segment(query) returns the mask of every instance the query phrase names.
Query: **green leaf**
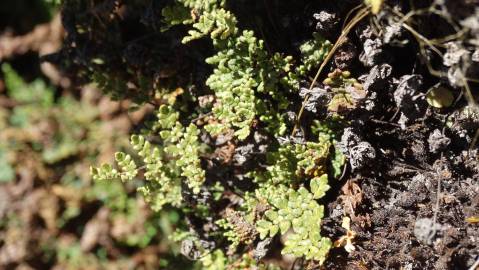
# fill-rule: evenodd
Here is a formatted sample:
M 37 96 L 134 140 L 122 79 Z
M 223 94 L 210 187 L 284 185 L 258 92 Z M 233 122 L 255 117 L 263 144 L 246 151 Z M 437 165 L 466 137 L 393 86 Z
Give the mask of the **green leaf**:
M 189 24 L 194 22 L 194 21 L 191 16 L 191 12 L 190 9 L 180 4 L 176 4 L 176 5 L 167 6 L 163 8 L 161 13 L 163 17 L 163 21 L 168 24 L 168 27 L 165 27 L 160 30 L 165 31 L 167 30 L 172 26 L 182 24 Z
M 294 218 L 292 221 L 292 226 L 294 230 L 295 230 L 302 227 L 303 225 L 303 220 L 300 218 Z
M 270 237 L 272 237 L 278 233 L 279 229 L 280 228 L 276 225 L 272 225 L 270 228 L 270 234 L 269 232 Z
M 256 224 L 257 228 L 265 228 L 269 230 L 269 229 L 273 224 L 271 222 L 264 220 L 259 220 Z
M 285 234 L 289 229 L 291 226 L 291 222 L 288 220 L 284 220 L 286 221 L 282 221 L 279 223 L 279 227 L 281 234 Z
M 248 126 L 249 127 L 244 127 L 236 131 L 235 131 L 234 135 L 235 134 L 239 140 L 243 140 L 247 138 L 249 136 L 250 132 L 250 127 Z
M 332 171 L 332 175 L 334 178 L 338 178 L 342 173 L 344 162 L 345 164 L 345 157 L 341 151 L 336 147 L 334 147 L 334 149 L 333 154 L 331 159 Z M 336 143 L 338 142 L 334 142 L 334 145 L 338 144 Z
M 265 212 L 265 216 L 268 217 L 269 220 L 274 221 L 278 219 L 278 213 L 275 211 L 271 209 Z
M 317 199 L 321 198 L 325 195 L 326 191 L 330 189 L 330 186 L 326 183 L 328 183 L 328 174 L 324 174 L 319 177 L 317 177 L 313 178 L 310 182 L 310 187 L 315 199 Z
M 272 223 L 264 220 L 259 220 L 256 225 L 256 229 L 259 233 L 260 234 L 260 238 L 263 239 L 267 236 L 270 231 L 270 229 L 273 225 Z

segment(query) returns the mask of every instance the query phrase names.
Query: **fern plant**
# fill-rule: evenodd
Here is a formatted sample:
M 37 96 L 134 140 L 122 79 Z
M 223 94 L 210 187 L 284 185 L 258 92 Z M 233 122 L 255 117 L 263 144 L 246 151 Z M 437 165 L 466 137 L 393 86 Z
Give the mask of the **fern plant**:
M 138 189 L 145 197 L 147 201 L 153 205 L 153 209 L 160 210 L 164 204 L 170 204 L 174 206 L 180 206 L 182 201 L 181 196 L 181 182 L 184 181 L 188 187 L 195 193 L 199 192 L 201 186 L 205 180 L 205 173 L 201 166 L 199 158 L 199 153 L 200 145 L 197 138 L 199 132 L 196 126 L 192 124 L 185 128 L 178 121 L 179 114 L 170 106 L 162 105 L 157 115 L 158 120 L 156 124 L 153 128 L 163 140 L 163 145 L 154 145 L 147 140 L 144 135 L 132 135 L 131 140 L 131 144 L 139 156 L 143 158 L 145 170 L 144 175 L 147 181 L 145 186 L 143 186 Z M 91 167 L 92 177 L 96 180 L 113 180 L 118 179 L 124 181 L 131 181 L 138 173 L 138 168 L 130 155 L 119 151 L 115 156 L 118 166 L 118 170 L 108 164 L 104 164 L 98 168 Z
M 279 109 L 285 109 L 288 103 L 284 95 L 278 91 L 280 84 L 286 81 L 280 78 L 291 72 L 292 57 L 284 57 L 277 53 L 270 56 L 264 47 L 264 41 L 257 39 L 252 31 L 239 31 L 236 25 L 237 21 L 234 15 L 222 8 L 205 9 L 196 23 L 192 25 L 194 29 L 189 31 L 189 35 L 183 39 L 184 43 L 207 36 L 211 38 L 215 47 L 219 51 L 216 55 L 206 59 L 206 62 L 217 67 L 205 83 L 215 92 L 217 101 L 213 109 L 217 121 L 205 127 L 212 134 L 217 135 L 229 129 L 234 129 L 237 137 L 241 140 L 245 139 L 249 134 L 252 123 L 257 115 L 274 115 L 271 104 L 265 104 L 264 100 L 255 98 L 257 93 L 265 93 L 271 96 Z M 260 120 L 268 121 L 270 125 L 279 118 L 264 117 Z M 285 127 L 276 125 L 276 128 L 280 129 Z M 223 6 L 222 2 L 217 6 Z M 316 58 L 310 60 L 321 60 Z
M 223 40 L 231 36 L 236 34 L 237 30 L 236 25 L 236 19 L 230 12 L 223 9 L 215 9 L 210 12 L 207 12 L 202 15 L 197 22 L 193 24 L 194 29 L 188 32 L 189 36 L 184 37 L 182 41 L 183 43 L 187 43 L 193 40 L 201 38 L 205 36 L 210 35 L 213 40 L 220 39 L 218 40 Z
M 214 114 L 218 118 L 218 122 L 207 127 L 212 134 L 218 134 L 230 128 L 235 128 L 235 134 L 241 140 L 246 138 L 249 134 L 252 123 L 259 111 L 267 110 L 268 105 L 256 98 L 256 93 L 265 93 L 270 95 L 274 100 L 278 101 L 278 108 L 284 108 L 287 103 L 284 96 L 279 93 L 277 87 L 279 87 L 279 74 L 289 69 L 289 65 L 288 61 L 271 61 L 264 47 L 263 41 L 257 39 L 251 31 L 243 31 L 242 35 L 225 40 L 214 40 L 215 45 L 219 48 L 219 53 L 216 55 L 207 59 L 207 63 L 217 65 L 217 67 L 205 83 L 215 92 L 217 101 L 213 109 Z M 280 59 L 280 57 L 275 57 L 274 59 Z
M 286 234 L 291 227 L 292 233 L 287 236 L 285 246 L 282 251 L 283 254 L 291 254 L 300 257 L 305 256 L 306 259 L 319 261 L 321 264 L 325 259 L 327 254 L 332 244 L 331 240 L 320 236 L 321 227 L 320 229 L 321 220 L 324 214 L 324 208 L 317 203 L 314 199 L 315 196 L 302 186 L 297 190 L 281 185 L 273 189 L 269 187 L 269 192 L 263 192 L 266 194 L 257 193 L 258 199 L 267 201 L 272 208 L 265 212 L 265 218 L 257 222 L 257 229 L 260 234 L 260 238 L 264 239 L 267 236 L 272 237 L 278 233 Z M 326 187 L 319 187 L 323 189 Z
M 258 171 L 253 174 L 258 183 L 279 184 L 289 184 L 298 183 L 305 180 L 321 176 L 327 174 L 327 162 L 331 157 L 334 152 L 331 149 L 332 145 L 332 141 L 321 136 L 319 142 L 308 142 L 304 144 L 299 144 L 293 145 L 288 143 L 279 147 L 277 151 L 272 152 L 268 154 L 267 159 L 270 164 L 265 171 Z
M 331 49 L 333 45 L 327 40 L 318 33 L 312 33 L 313 38 L 305 42 L 300 46 L 301 58 L 301 64 L 296 68 L 297 74 L 304 76 L 315 67 L 321 64 Z
M 115 155 L 117 166 L 105 165 L 90 169 L 95 180 L 130 181 L 142 174 L 145 178 L 144 185 L 138 188 L 153 209 L 159 211 L 167 204 L 182 209 L 191 224 L 192 229 L 188 232 L 196 238 L 193 253 L 201 253 L 200 259 L 204 269 L 244 269 L 258 263 L 251 258 L 251 247 L 259 239 L 284 235 L 286 240 L 282 253 L 317 261 L 323 263 L 331 246 L 331 239 L 321 236 L 321 222 L 325 209 L 319 202 L 329 189 L 328 180 L 337 176 L 345 159 L 335 149 L 335 132 L 321 124 L 315 141 L 279 144 L 279 137 L 288 132 L 288 114 L 293 108 L 290 99 L 294 98 L 301 82 L 322 62 L 332 47 L 331 43 L 316 33 L 298 48 L 301 55 L 299 59 L 266 49 L 265 41 L 256 37 L 253 31 L 240 29 L 236 16 L 227 8 L 226 1 L 178 0 L 162 9 L 163 21 L 167 25 L 162 31 L 169 31 L 178 25 L 189 25 L 188 34 L 180 40 L 193 48 L 198 39 L 210 39 L 216 53 L 204 60 L 214 68 L 205 83 L 207 90 L 192 88 L 181 92 L 185 95 L 167 102 L 168 95 L 160 97 L 162 103 L 168 103 L 159 107 L 156 120 L 139 134 L 131 136 L 131 143 L 136 155 L 119 152 Z M 232 157 L 242 155 L 240 148 L 256 147 L 263 140 L 271 140 L 269 149 L 253 150 L 244 155 L 256 156 L 260 166 L 239 168 L 226 163 L 219 165 L 214 156 L 221 154 L 217 147 L 214 153 L 208 153 L 205 146 L 227 145 Z M 344 88 L 345 83 L 355 85 L 353 81 L 343 74 L 333 80 L 331 87 Z M 207 92 L 211 106 L 195 106 L 203 90 Z M 241 170 L 241 180 L 248 188 L 234 186 L 237 180 L 230 177 Z M 224 254 L 225 241 L 229 247 L 229 252 Z M 206 223 L 199 230 L 195 225 L 202 222 Z M 215 241 L 215 245 L 208 245 L 209 241 Z M 222 187 L 213 192 L 215 186 Z
M 322 134 L 319 141 L 293 145 L 287 144 L 280 147 L 277 151 L 270 154 L 269 159 L 271 165 L 267 167 L 265 172 L 255 172 L 256 180 L 262 187 L 256 191 L 255 199 L 248 198 L 249 209 L 255 209 L 254 205 L 263 204 L 269 205 L 270 209 L 265 212 L 263 218 L 256 223 L 256 227 L 262 239 L 274 236 L 279 233 L 285 235 L 292 229 L 293 234 L 288 234 L 282 253 L 295 255 L 300 257 L 304 256 L 308 259 L 323 263 L 331 247 L 331 240 L 320 236 L 320 227 L 324 209 L 316 200 L 323 198 L 329 189 L 328 180 L 328 170 L 327 161 L 336 155 L 332 147 L 332 138 Z M 336 160 L 338 166 L 342 166 L 344 159 Z M 291 188 L 299 184 L 299 189 Z M 334 175 L 334 166 L 330 174 Z

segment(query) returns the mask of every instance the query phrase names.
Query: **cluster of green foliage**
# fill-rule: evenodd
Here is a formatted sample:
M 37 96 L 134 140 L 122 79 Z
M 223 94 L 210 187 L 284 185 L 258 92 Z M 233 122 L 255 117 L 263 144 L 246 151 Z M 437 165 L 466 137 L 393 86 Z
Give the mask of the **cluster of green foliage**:
M 255 180 L 262 186 L 256 192 L 256 200 L 249 200 L 253 205 L 259 203 L 268 205 L 272 208 L 265 212 L 265 219 L 258 221 L 256 226 L 262 240 L 267 236 L 272 237 L 278 233 L 286 234 L 291 227 L 294 233 L 288 234 L 283 253 L 292 254 L 299 257 L 303 256 L 323 263 L 331 245 L 331 239 L 320 237 L 320 226 L 323 215 L 323 206 L 319 205 L 316 200 L 322 198 L 330 187 L 328 183 L 328 160 L 331 164 L 330 176 L 339 176 L 339 171 L 344 162 L 344 157 L 332 150 L 332 146 L 335 141 L 327 135 L 326 131 L 320 135 L 318 142 L 309 142 L 295 145 L 289 144 L 283 145 L 275 152 L 269 154 L 268 159 L 270 164 L 264 172 L 254 172 Z M 309 183 L 309 190 L 304 186 Z M 298 189 L 292 188 L 299 185 Z
M 145 173 L 146 185 L 138 189 L 145 197 L 148 202 L 152 205 L 154 210 L 159 211 L 166 204 L 177 206 L 181 206 L 181 183 L 184 179 L 187 185 L 194 193 L 198 193 L 202 184 L 205 180 L 205 173 L 200 164 L 199 154 L 201 146 L 198 141 L 199 130 L 193 123 L 185 128 L 178 121 L 179 113 L 174 111 L 170 106 L 162 105 L 157 114 L 158 120 L 151 130 L 147 130 L 148 135 L 152 136 L 157 135 L 163 140 L 161 145 L 153 145 L 146 139 L 144 135 L 133 135 L 131 138 L 131 144 L 145 164 Z M 111 180 L 118 179 L 124 181 L 133 180 L 138 173 L 137 166 L 131 156 L 123 152 L 116 152 L 115 157 L 119 170 L 114 169 L 108 164 L 104 164 L 99 168 L 91 167 L 91 173 L 94 180 Z
M 318 142 L 286 143 L 269 150 L 265 167 L 252 168 L 246 175 L 256 187 L 255 193 L 246 192 L 243 205 L 226 208 L 224 216 L 213 213 L 202 203 L 192 204 L 185 199 L 186 194 L 200 195 L 202 189 L 213 190 L 214 186 L 222 183 L 207 179 L 208 172 L 201 160 L 208 160 L 210 155 L 206 143 L 202 143 L 201 134 L 214 138 L 220 135 L 233 134 L 232 142 L 238 143 L 251 137 L 252 131 L 258 120 L 265 131 L 277 139 L 289 130 L 283 115 L 291 108 L 288 98 L 299 89 L 300 81 L 321 64 L 332 47 L 331 43 L 316 33 L 299 48 L 300 59 L 267 50 L 264 41 L 256 37 L 252 30 L 240 30 L 236 16 L 227 9 L 226 1 L 214 1 L 178 0 L 162 9 L 163 22 L 167 24 L 161 31 L 169 31 L 179 25 L 190 25 L 191 29 L 181 42 L 191 44 L 200 39 L 211 39 L 216 54 L 204 60 L 215 68 L 204 84 L 215 94 L 211 107 L 192 108 L 177 100 L 159 106 L 156 120 L 139 134 L 130 137 L 135 154 L 119 152 L 115 155 L 117 165 L 103 164 L 100 168 L 91 167 L 91 174 L 95 180 L 131 181 L 142 175 L 146 180 L 144 185 L 138 188 L 153 209 L 159 211 L 167 205 L 171 205 L 199 218 L 213 216 L 218 227 L 211 237 L 228 241 L 230 251 L 227 257 L 220 246 L 210 251 L 197 244 L 202 254 L 200 261 L 205 269 L 245 269 L 250 265 L 257 265 L 249 253 L 251 245 L 257 240 L 286 234 L 286 241 L 282 253 L 301 257 L 323 263 L 331 247 L 331 239 L 321 236 L 321 224 L 324 208 L 319 202 L 329 189 L 328 180 L 339 176 L 345 158 L 335 148 L 335 131 L 324 124 L 318 124 L 316 130 Z M 206 125 L 198 124 L 195 119 L 199 111 L 205 112 L 209 117 Z M 225 199 L 226 193 L 223 186 L 214 200 Z M 338 88 L 343 86 L 348 77 L 344 74 Z M 257 208 L 261 205 L 269 210 L 258 213 Z M 193 237 L 197 243 L 200 236 L 193 232 Z M 239 254 L 231 257 L 231 252 Z
M 216 67 L 211 76 L 207 79 L 206 84 L 215 92 L 216 100 L 213 110 L 216 119 L 214 123 L 209 124 L 206 128 L 211 134 L 217 135 L 231 128 L 235 130 L 235 135 L 241 140 L 245 139 L 250 133 L 252 123 L 257 117 L 266 123 L 275 134 L 283 135 L 285 131 L 285 125 L 278 111 L 286 109 L 289 103 L 286 96 L 290 91 L 299 89 L 299 79 L 324 59 L 332 46 L 330 42 L 326 40 L 317 33 L 313 33 L 313 39 L 299 47 L 302 54 L 301 63 L 297 68 L 293 69 L 293 58 L 276 53 L 271 54 L 265 49 L 264 41 L 256 38 L 253 32 L 248 30 L 240 31 L 237 26 L 237 20 L 231 12 L 224 9 L 225 1 L 204 1 L 200 3 L 193 1 L 178 1 L 176 5 L 165 7 L 163 14 L 167 15 L 166 20 L 174 25 L 180 23 L 187 24 L 192 22 L 191 18 L 184 17 L 188 13 L 184 8 L 190 8 L 189 13 L 199 13 L 200 17 L 197 22 L 193 23 L 193 30 L 188 31 L 189 35 L 183 39 L 183 43 L 209 36 L 218 53 L 206 59 L 207 63 Z M 258 92 L 269 95 L 270 99 L 257 99 Z
M 200 260 L 202 264 L 202 269 L 209 270 L 221 270 L 225 269 L 238 270 L 248 269 L 269 270 L 279 270 L 280 268 L 273 265 L 260 264 L 255 260 L 248 254 L 245 254 L 236 260 L 232 260 L 227 256 L 220 250 L 216 250 L 204 256 Z
M 321 263 L 324 261 L 332 244 L 331 240 L 320 235 L 321 230 L 320 225 L 324 212 L 323 206 L 321 206 L 314 200 L 316 196 L 303 187 L 300 187 L 297 191 L 280 184 L 278 187 L 266 190 L 259 195 L 259 199 L 267 201 L 271 208 L 265 212 L 265 218 L 257 222 L 257 229 L 262 239 L 269 235 L 271 237 L 275 236 L 278 232 L 285 235 L 291 227 L 293 232 L 288 235 L 282 253 L 294 255 L 298 257 L 304 257 L 309 260 L 315 260 Z M 323 181 L 314 192 L 323 194 L 330 187 Z
M 272 96 L 281 107 L 285 101 L 283 96 L 277 90 L 279 79 L 279 74 L 289 70 L 288 59 L 284 59 L 277 55 L 271 59 L 265 49 L 263 41 L 257 39 L 252 31 L 244 31 L 240 34 L 236 26 L 236 20 L 230 12 L 221 9 L 213 12 L 212 20 L 214 21 L 214 27 L 194 24 L 195 28 L 199 29 L 201 33 L 211 32 L 211 38 L 219 54 L 206 59 L 206 62 L 217 67 L 205 83 L 214 91 L 217 100 L 213 109 L 214 114 L 219 122 L 205 127 L 211 134 L 219 134 L 230 128 L 234 128 L 236 136 L 241 140 L 246 138 L 250 133 L 250 128 L 260 109 L 266 107 L 260 100 L 256 98 L 255 93 L 266 93 Z M 206 13 L 200 18 L 208 18 L 212 14 Z
M 94 217 L 89 221 L 86 216 L 91 214 L 93 204 L 109 212 L 104 222 L 125 228 L 135 228 L 127 233 L 113 232 L 102 237 L 115 240 L 109 244 L 136 250 L 157 244 L 162 241 L 175 250 L 175 243 L 169 243 L 166 236 L 181 219 L 175 211 L 164 211 L 162 215 L 150 211 L 141 204 L 141 196 L 130 192 L 138 183 L 134 181 L 125 186 L 120 182 L 109 182 L 92 181 L 84 169 L 101 156 L 109 155 L 112 146 L 128 148 L 127 131 L 111 129 L 111 123 L 100 121 L 101 113 L 93 96 L 84 95 L 80 100 L 67 92 L 55 98 L 56 89 L 39 78 L 27 83 L 9 64 L 4 63 L 1 67 L 6 93 L 0 97 L 16 106 L 0 107 L 0 182 L 6 185 L 15 185 L 24 178 L 31 178 L 35 187 L 31 192 L 7 196 L 6 203 L 10 200 L 28 201 L 40 198 L 40 213 L 35 213 L 33 209 L 8 209 L 6 215 L 1 217 L 0 228 L 6 237 L 19 230 L 24 240 L 39 243 L 34 247 L 28 247 L 26 260 L 40 260 L 49 265 L 57 265 L 65 269 L 88 269 L 122 268 L 122 264 L 128 264 L 128 258 L 111 259 L 107 246 L 101 244 L 94 250 L 85 250 L 80 244 L 85 227 L 75 225 L 73 232 L 71 226 L 79 220 L 95 222 Z M 24 212 L 32 211 L 42 219 L 46 227 L 28 219 Z M 126 157 L 117 156 L 117 160 L 125 160 L 120 166 L 128 166 Z M 2 247 L 8 248 L 8 241 L 2 243 Z M 108 133 L 104 130 L 115 131 Z M 163 264 L 169 263 L 164 259 Z
M 313 38 L 307 41 L 300 46 L 301 55 L 302 55 L 301 59 L 301 63 L 296 69 L 296 73 L 301 76 L 305 76 L 315 67 L 324 60 L 327 55 L 331 49 L 333 45 L 327 40 L 318 33 L 313 33 Z

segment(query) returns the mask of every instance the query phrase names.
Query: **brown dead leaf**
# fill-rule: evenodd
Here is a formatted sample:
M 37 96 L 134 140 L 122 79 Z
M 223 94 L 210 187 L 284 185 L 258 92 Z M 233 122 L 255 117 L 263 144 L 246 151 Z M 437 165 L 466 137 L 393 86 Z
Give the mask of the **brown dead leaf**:
M 235 145 L 229 141 L 228 140 L 227 144 L 222 146 L 218 148 L 217 147 L 215 151 L 212 155 L 213 158 L 216 158 L 223 162 L 225 164 L 229 164 L 232 160 L 233 156 L 235 152 Z
M 99 101 L 97 106 L 99 110 L 100 114 L 100 118 L 104 121 L 112 119 L 115 115 L 117 113 L 121 110 L 121 104 L 118 102 L 112 100 L 107 97 L 102 97 Z
M 348 180 L 344 186 L 341 189 L 344 195 L 340 195 L 339 197 L 347 214 L 351 216 L 356 216 L 355 214 L 355 210 L 357 207 L 362 201 L 363 197 L 363 193 L 360 187 L 353 181 L 355 180 Z
M 168 248 L 167 247 L 157 246 L 149 246 L 143 249 L 142 249 L 133 255 L 132 257 L 131 264 L 132 262 L 131 268 L 134 269 L 138 269 L 142 268 L 139 266 L 143 266 L 145 270 L 146 269 L 156 269 L 159 263 L 160 262 L 158 262 L 160 258 L 159 254 L 168 250 Z
M 16 270 L 36 270 L 30 266 L 26 263 L 23 263 L 21 264 L 14 269 Z

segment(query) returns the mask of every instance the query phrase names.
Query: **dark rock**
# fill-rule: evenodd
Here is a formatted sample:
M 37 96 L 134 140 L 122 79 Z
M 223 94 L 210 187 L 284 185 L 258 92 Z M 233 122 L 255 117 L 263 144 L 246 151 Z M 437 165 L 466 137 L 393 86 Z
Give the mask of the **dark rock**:
M 371 40 L 374 39 L 374 32 L 372 28 L 369 24 L 361 24 L 361 25 L 357 27 L 356 33 L 359 38 L 362 41 L 360 42 L 364 42 L 369 39 Z
M 399 83 L 394 94 L 394 100 L 398 107 L 406 106 L 410 107 L 410 104 L 413 99 L 418 93 L 418 91 L 422 84 L 422 76 L 413 74 L 414 75 L 407 75 L 403 76 L 399 79 Z
M 344 129 L 339 146 L 339 148 L 344 155 L 349 155 L 349 149 L 358 144 L 360 140 L 360 137 L 353 128 L 349 127 Z
M 409 208 L 413 206 L 416 202 L 416 195 L 410 192 L 402 192 L 404 193 L 400 193 L 398 197 L 398 201 L 397 204 L 402 207 L 405 208 Z
M 292 111 L 288 111 L 286 114 L 286 118 L 289 123 L 295 123 L 296 121 L 297 116 L 296 112 Z
M 315 87 L 310 90 L 307 88 L 301 88 L 299 93 L 302 98 L 305 99 L 308 94 L 310 96 L 309 97 L 307 101 L 305 101 L 304 109 L 309 112 L 313 113 L 317 113 L 321 108 L 325 108 L 331 99 L 332 98 L 331 93 L 324 89 L 317 87 Z
M 270 250 L 273 238 L 266 238 L 266 239 L 259 241 L 257 245 L 256 245 L 254 249 L 253 254 L 254 259 L 258 261 L 264 258 Z
M 342 70 L 349 70 L 353 62 L 356 58 L 358 53 L 356 47 L 352 42 L 348 41 L 339 47 L 337 51 L 334 55 L 334 60 L 336 67 Z
M 325 11 L 321 11 L 321 12 L 314 14 L 313 17 L 317 20 L 316 29 L 319 33 L 326 36 L 330 36 L 331 34 L 339 24 L 339 18 L 333 13 L 329 13 Z
M 294 136 L 290 136 L 290 135 L 284 137 L 280 137 L 279 136 L 278 141 L 281 145 L 288 144 L 305 144 L 306 142 L 306 140 L 302 131 L 301 130 L 297 130 Z
M 235 153 L 233 157 L 234 163 L 236 165 L 240 166 L 242 165 L 252 157 L 254 150 L 255 145 L 253 144 L 248 144 L 246 145 L 240 146 L 235 148 Z
M 451 139 L 442 134 L 440 130 L 436 129 L 429 136 L 428 140 L 429 146 L 429 150 L 434 153 L 438 153 L 446 149 L 449 144 L 450 144 L 451 140 Z
M 461 63 L 461 61 L 466 61 L 469 57 L 470 52 L 463 47 L 460 43 L 456 42 L 450 42 L 446 44 L 447 46 L 447 50 L 443 58 L 443 64 L 446 66 L 450 67 Z
M 392 68 L 390 65 L 386 64 L 381 64 L 373 67 L 365 79 L 363 85 L 364 89 L 368 91 L 379 91 L 386 87 L 387 80 L 390 76 L 392 72 Z
M 443 64 L 448 67 L 447 77 L 452 86 L 460 87 L 464 85 L 464 76 L 469 75 L 468 73 L 473 70 L 469 70 L 472 63 L 472 53 L 465 48 L 461 43 L 457 42 L 448 42 L 447 45 L 447 50 L 443 58 Z
M 255 131 L 253 137 L 255 143 L 259 144 L 263 143 L 267 143 L 268 141 L 268 136 L 267 136 L 264 134 L 258 131 Z
M 186 239 L 181 242 L 181 248 L 180 250 L 181 254 L 191 260 L 196 260 L 201 257 L 201 252 L 196 246 L 193 240 L 191 239 Z
M 384 28 L 383 41 L 386 44 L 393 45 L 399 47 L 401 47 L 409 43 L 409 40 L 406 35 L 406 30 L 398 23 L 393 23 L 389 25 L 388 25 Z
M 423 95 L 418 91 L 422 85 L 422 76 L 413 74 L 414 75 L 405 75 L 400 78 L 398 85 L 394 93 L 394 100 L 397 106 L 397 107 L 401 109 L 401 116 L 398 122 L 404 130 L 406 125 L 406 124 L 412 122 L 416 119 L 420 117 L 421 113 L 426 106 L 424 100 L 421 101 L 420 99 L 424 99 Z
M 372 145 L 368 142 L 364 141 L 362 141 L 355 146 L 349 150 L 349 159 L 351 167 L 353 171 L 356 169 L 362 168 L 368 166 L 376 157 L 376 152 Z
M 204 254 L 204 250 L 209 250 L 213 249 L 215 245 L 214 244 L 213 242 L 203 240 L 199 240 L 195 241 L 195 239 L 190 239 L 190 238 L 182 241 L 180 250 L 181 254 L 191 260 L 197 260 L 203 256 Z
M 195 194 L 192 190 L 188 188 L 185 182 L 183 180 L 182 185 L 181 194 L 183 199 L 186 204 L 194 206 L 195 205 L 201 204 L 206 205 L 210 203 L 211 203 L 212 196 L 211 192 L 206 186 L 202 186 L 199 193 Z
M 364 43 L 364 49 L 362 53 L 360 54 L 359 59 L 364 66 L 371 67 L 377 65 L 383 62 L 385 62 L 386 58 L 385 57 L 386 55 L 383 49 L 383 44 L 381 40 L 379 39 L 367 39 Z
M 476 49 L 472 55 L 472 61 L 477 62 L 479 62 L 479 49 Z
M 217 145 L 218 146 L 223 145 L 229 141 L 231 141 L 233 138 L 233 133 L 231 132 L 230 132 L 223 134 L 219 134 L 216 138 L 215 145 Z

